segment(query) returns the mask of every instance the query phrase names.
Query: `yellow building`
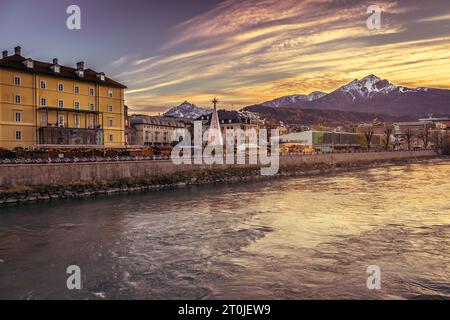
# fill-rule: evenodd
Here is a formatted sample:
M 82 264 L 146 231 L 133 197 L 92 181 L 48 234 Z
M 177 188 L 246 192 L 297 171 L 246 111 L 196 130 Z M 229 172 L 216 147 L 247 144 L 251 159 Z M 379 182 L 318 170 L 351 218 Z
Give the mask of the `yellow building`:
M 93 70 L 84 68 L 84 63 L 80 62 L 73 68 L 59 65 L 57 59 L 53 59 L 52 63 L 39 62 L 22 56 L 20 47 L 16 47 L 14 55 L 8 56 L 8 51 L 3 51 L 0 61 L 0 147 L 9 149 L 35 147 L 62 146 L 99 146 L 118 147 L 124 145 L 124 92 L 125 86 Z

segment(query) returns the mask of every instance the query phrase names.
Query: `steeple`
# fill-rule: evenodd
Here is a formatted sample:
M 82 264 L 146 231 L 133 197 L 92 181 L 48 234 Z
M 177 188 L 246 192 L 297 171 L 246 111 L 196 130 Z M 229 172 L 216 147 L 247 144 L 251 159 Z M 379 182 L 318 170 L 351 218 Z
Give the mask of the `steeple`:
M 218 99 L 215 96 L 212 101 L 214 108 L 214 109 L 211 116 L 211 120 L 208 137 L 208 144 L 217 145 L 223 145 L 223 137 L 221 132 L 220 123 L 218 115 L 217 108 Z

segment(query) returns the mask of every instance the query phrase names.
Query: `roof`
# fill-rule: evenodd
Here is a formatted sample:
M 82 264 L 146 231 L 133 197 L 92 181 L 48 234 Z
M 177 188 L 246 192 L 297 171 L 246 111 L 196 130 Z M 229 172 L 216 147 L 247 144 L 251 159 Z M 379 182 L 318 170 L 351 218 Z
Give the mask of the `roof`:
M 220 124 L 235 123 L 250 123 L 250 118 L 247 116 L 237 111 L 233 110 L 217 110 L 218 114 L 219 122 Z M 211 120 L 211 114 L 207 114 L 199 117 L 195 120 L 208 120 L 209 124 Z
M 427 118 L 419 119 L 419 121 L 450 121 L 450 117 L 431 117 Z
M 155 117 L 147 116 L 143 115 L 141 116 L 132 116 L 130 119 L 130 123 L 133 125 L 145 124 L 163 126 L 171 127 L 184 128 L 185 124 L 182 122 L 174 120 L 173 118 Z
M 50 68 L 53 64 L 39 61 L 33 60 L 33 68 L 27 68 L 23 62 L 28 59 L 18 54 L 13 55 L 0 59 L 0 68 L 4 68 L 13 69 L 36 74 L 42 74 L 51 76 L 55 76 L 59 78 L 66 78 L 79 81 L 83 81 L 93 83 L 100 85 L 121 88 L 127 88 L 126 86 L 107 77 L 105 77 L 105 81 L 100 80 L 97 75 L 102 74 L 91 69 L 84 69 L 84 77 L 79 77 L 75 72 L 77 69 L 65 66 L 60 66 L 60 73 L 53 72 Z
M 394 123 L 394 125 L 401 126 L 420 126 L 431 125 L 434 123 L 431 121 L 416 121 L 414 122 L 400 122 Z

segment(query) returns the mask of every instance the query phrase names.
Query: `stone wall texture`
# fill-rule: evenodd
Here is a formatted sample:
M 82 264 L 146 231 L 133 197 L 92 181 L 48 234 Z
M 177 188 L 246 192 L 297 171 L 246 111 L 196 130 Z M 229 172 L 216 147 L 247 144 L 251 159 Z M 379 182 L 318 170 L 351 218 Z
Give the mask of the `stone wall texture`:
M 110 181 L 126 179 L 141 179 L 170 176 L 180 174 L 197 176 L 199 172 L 212 170 L 223 171 L 240 168 L 259 168 L 255 165 L 176 165 L 169 161 L 132 161 L 126 162 L 81 163 L 67 164 L 0 164 L 0 187 L 7 188 L 18 186 L 40 186 L 86 184 L 98 181 Z M 341 153 L 333 154 L 280 156 L 280 166 L 285 169 L 292 167 L 308 167 L 323 164 L 329 166 L 345 165 L 350 163 L 361 164 L 379 161 L 397 160 L 411 158 L 421 158 L 432 157 L 437 154 L 432 151 L 403 151 L 400 152 Z

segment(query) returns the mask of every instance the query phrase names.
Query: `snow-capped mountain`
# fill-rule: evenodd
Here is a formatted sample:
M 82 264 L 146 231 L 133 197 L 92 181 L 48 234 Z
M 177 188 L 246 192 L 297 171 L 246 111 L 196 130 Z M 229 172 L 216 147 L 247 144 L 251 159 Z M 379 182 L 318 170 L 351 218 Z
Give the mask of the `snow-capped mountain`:
M 370 75 L 360 80 L 356 79 L 348 84 L 343 86 L 338 90 L 346 93 L 350 95 L 353 100 L 360 98 L 371 98 L 377 94 L 386 94 L 393 91 L 398 88 L 386 80 L 382 80 L 374 75 Z
M 326 95 L 326 93 L 318 91 L 316 91 L 306 95 L 302 94 L 298 94 L 286 96 L 269 101 L 263 103 L 260 105 L 271 107 L 281 107 L 286 106 L 300 102 L 313 101 L 318 99 Z
M 417 88 L 411 88 L 400 86 L 396 86 L 387 80 L 383 80 L 380 78 L 372 74 L 360 80 L 356 79 L 348 84 L 343 86 L 336 91 L 342 92 L 348 94 L 352 100 L 361 99 L 371 99 L 381 95 L 385 95 L 391 93 L 416 93 L 426 91 L 430 89 L 421 87 Z
M 172 108 L 164 114 L 165 117 L 182 118 L 191 119 L 195 119 L 199 117 L 200 116 L 208 114 L 212 112 L 212 109 L 210 109 L 199 107 L 187 101 L 184 101 L 183 103 L 179 105 Z
M 307 95 L 307 100 L 310 101 L 314 101 L 319 99 L 328 94 L 325 92 L 317 91 L 315 91 Z
M 306 109 L 337 110 L 355 112 L 390 114 L 397 116 L 409 116 L 413 118 L 424 117 L 429 114 L 450 115 L 450 90 L 437 89 L 424 87 L 412 88 L 394 85 L 389 80 L 382 79 L 372 74 L 361 79 L 356 79 L 328 94 L 320 94 L 314 99 L 307 99 L 306 96 L 288 96 L 279 98 L 272 101 L 260 104 L 260 106 L 267 107 L 300 108 Z

